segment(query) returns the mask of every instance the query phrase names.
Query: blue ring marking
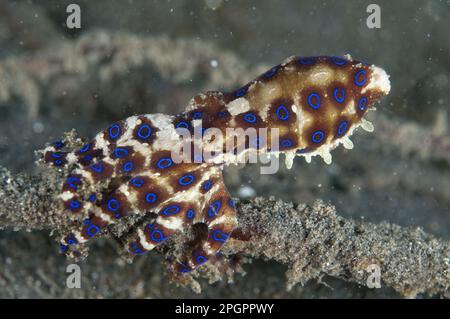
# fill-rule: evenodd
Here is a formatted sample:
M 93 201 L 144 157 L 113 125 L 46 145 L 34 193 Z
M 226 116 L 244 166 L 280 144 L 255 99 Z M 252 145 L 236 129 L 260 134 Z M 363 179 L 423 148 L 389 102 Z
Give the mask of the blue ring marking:
M 181 208 L 179 205 L 171 205 L 164 208 L 164 210 L 160 213 L 163 215 L 167 216 L 174 215 L 180 212 Z
M 120 204 L 118 200 L 114 198 L 112 198 L 108 200 L 107 205 L 108 210 L 114 212 L 118 211 L 119 207 L 120 209 Z
M 121 133 L 121 129 L 119 125 L 117 124 L 112 124 L 108 129 L 108 133 L 110 138 L 113 139 L 117 139 L 120 135 Z
M 345 65 L 347 62 L 347 60 L 339 57 L 334 57 L 336 56 L 332 57 L 331 56 L 331 61 L 336 65 L 341 66 Z
M 155 193 L 151 192 L 150 192 L 148 193 L 147 193 L 145 198 L 146 202 L 151 203 L 152 203 L 156 202 L 157 198 L 157 195 Z
M 361 70 L 357 73 L 356 74 L 354 80 L 355 85 L 356 85 L 360 87 L 364 85 L 366 83 L 367 79 L 366 75 L 366 71 L 364 69 L 362 70 Z M 362 76 L 363 77 L 362 80 L 358 79 Z
M 158 160 L 157 165 L 158 168 L 165 169 L 172 166 L 173 164 L 173 160 L 170 158 L 166 157 Z
M 234 96 L 238 98 L 243 96 L 247 93 L 248 87 L 246 86 L 244 87 L 243 87 L 234 92 Z
M 189 209 L 186 213 L 186 217 L 189 219 L 193 219 L 195 215 L 195 213 L 193 209 Z
M 196 261 L 198 265 L 200 265 L 206 263 L 208 259 L 205 256 L 201 255 L 197 255 L 196 257 Z
M 91 222 L 89 218 L 87 218 L 83 220 L 83 224 L 85 225 L 89 225 Z
M 72 176 L 67 178 L 67 182 L 69 186 L 70 187 L 75 190 L 77 190 L 79 185 L 81 184 L 81 182 L 79 178 Z
M 211 189 L 212 184 L 211 180 L 208 180 L 204 182 L 202 187 L 203 191 L 207 191 Z
M 125 148 L 124 148 L 119 147 L 115 148 L 113 152 L 115 157 L 118 158 L 122 158 L 126 157 L 129 153 L 129 151 Z
M 51 155 L 51 157 L 57 159 L 62 157 L 62 153 L 58 152 L 53 152 Z
M 338 136 L 342 136 L 343 135 L 347 132 L 348 128 L 348 122 L 345 120 L 343 120 L 340 124 L 337 131 Z
M 130 182 L 133 186 L 138 187 L 142 187 L 145 182 L 144 179 L 136 177 L 137 178 L 133 178 Z
M 184 121 L 181 121 L 176 124 L 176 128 L 182 128 L 189 129 L 190 126 L 188 122 Z
M 289 119 L 289 112 L 285 105 L 284 104 L 280 104 L 282 105 L 279 105 L 276 111 L 276 115 L 280 120 L 285 121 Z
M 61 148 L 64 147 L 64 142 L 60 141 L 56 141 L 52 144 L 57 148 Z
M 122 168 L 124 172 L 131 172 L 129 171 L 133 170 L 134 166 L 133 162 L 129 161 L 130 162 L 126 162 L 123 166 Z
M 367 98 L 365 97 L 361 97 L 358 103 L 358 108 L 362 111 L 364 111 L 366 109 L 367 103 Z
M 308 96 L 308 103 L 310 107 L 316 110 L 319 109 L 321 103 L 320 99 L 320 95 L 314 92 Z M 316 98 L 316 103 L 313 103 L 313 98 Z
M 296 150 L 296 153 L 299 154 L 304 154 L 308 152 L 308 149 L 306 148 L 302 148 L 304 149 L 300 149 Z
M 319 130 L 318 130 L 314 132 L 311 137 L 312 142 L 317 144 L 322 142 L 323 141 L 325 137 L 325 133 L 323 131 Z
M 73 210 L 77 209 L 81 207 L 81 203 L 77 200 L 72 200 L 69 205 L 70 205 L 70 209 Z
M 270 78 L 274 76 L 277 72 L 279 68 L 279 66 L 275 66 L 270 69 L 270 70 L 267 71 L 262 75 L 266 78 Z
M 57 166 L 61 166 L 63 164 L 62 160 L 58 159 L 54 161 L 54 164 Z
M 298 62 L 303 65 L 310 65 L 314 63 L 316 59 L 312 57 L 305 57 L 307 58 L 302 58 L 298 59 Z
M 178 183 L 183 186 L 187 186 L 193 183 L 195 179 L 195 176 L 191 174 L 188 174 L 184 175 L 178 179 Z
M 192 114 L 192 118 L 195 119 L 201 119 L 202 117 L 202 112 L 198 111 L 197 111 L 193 113 Z
M 281 143 L 280 143 L 283 148 L 288 148 L 293 146 L 293 143 L 291 139 L 289 138 L 288 138 L 281 140 Z
M 217 229 L 213 232 L 212 237 L 213 235 L 213 240 L 219 242 L 225 243 L 228 240 L 229 236 L 227 233 L 223 232 L 219 229 Z
M 220 210 L 222 205 L 220 200 L 218 200 L 214 202 L 210 205 L 208 212 L 208 216 L 211 217 L 212 217 L 217 216 Z
M 233 200 L 233 199 L 230 198 L 228 202 L 229 206 L 234 209 L 235 208 L 235 204 Z
M 131 253 L 139 255 L 139 254 L 143 254 L 144 252 L 143 250 L 139 248 L 136 242 L 131 242 L 129 246 L 129 250 Z
M 91 194 L 88 199 L 90 202 L 95 202 L 96 200 L 96 195 L 95 194 Z
M 98 173 L 104 172 L 103 171 L 103 167 L 101 163 L 96 163 L 90 166 L 90 168 L 94 171 Z
M 60 244 L 60 251 L 64 253 L 65 252 L 67 251 L 69 247 L 68 245 Z
M 86 234 L 91 237 L 92 237 L 99 233 L 101 229 L 100 228 L 100 227 L 94 224 L 91 224 L 86 230 Z
M 65 238 L 67 238 L 66 241 L 67 244 L 70 245 L 76 244 L 78 242 L 74 236 L 75 235 L 71 234 L 70 235 Z
M 165 237 L 163 232 L 161 230 L 157 229 L 153 229 L 150 234 L 150 239 L 155 242 L 158 243 L 162 242 L 163 241 L 167 240 L 167 237 Z M 150 225 L 149 227 L 151 229 L 152 229 Z
M 346 96 L 345 89 L 341 88 L 335 88 L 333 93 L 334 99 L 337 101 L 335 102 L 341 103 L 345 101 Z
M 255 123 L 257 121 L 257 117 L 252 113 L 248 113 L 243 116 L 244 121 L 248 123 Z
M 151 127 L 147 124 L 142 124 L 137 131 L 137 134 L 139 138 L 143 139 L 147 139 L 151 136 L 153 131 Z
M 82 153 L 83 153 L 87 152 L 90 148 L 90 144 L 88 143 L 86 144 L 81 148 L 80 148 L 79 152 Z

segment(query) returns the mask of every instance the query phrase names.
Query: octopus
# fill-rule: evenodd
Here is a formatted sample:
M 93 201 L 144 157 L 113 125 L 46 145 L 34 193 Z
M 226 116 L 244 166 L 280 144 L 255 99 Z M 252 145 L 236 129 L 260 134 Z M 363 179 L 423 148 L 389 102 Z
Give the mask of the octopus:
M 59 237 L 61 250 L 69 256 L 77 257 L 80 248 L 110 225 L 123 222 L 127 215 L 152 216 L 150 220 L 131 229 L 122 244 L 131 255 L 142 255 L 154 249 L 176 233 L 185 233 L 191 226 L 202 229 L 184 248 L 182 256 L 173 262 L 173 268 L 178 273 L 190 272 L 217 255 L 238 227 L 235 205 L 224 183 L 222 172 L 225 166 L 247 161 L 253 155 L 284 155 L 289 169 L 295 156 L 303 156 L 309 163 L 315 155 L 321 156 L 328 165 L 332 160 L 330 151 L 342 144 L 347 149 L 354 148 L 350 137 L 359 126 L 368 131 L 373 131 L 373 125 L 365 117 L 368 111 L 374 109 L 375 102 L 390 92 L 389 77 L 382 68 L 355 60 L 347 55 L 343 57 L 291 57 L 268 70 L 252 81 L 232 92 L 211 91 L 199 94 L 190 101 L 185 111 L 178 115 L 156 114 L 135 115 L 112 124 L 78 149 L 71 149 L 61 140 L 43 149 L 41 161 L 53 167 L 64 170 L 67 175 L 58 196 L 62 212 L 70 221 L 70 230 Z

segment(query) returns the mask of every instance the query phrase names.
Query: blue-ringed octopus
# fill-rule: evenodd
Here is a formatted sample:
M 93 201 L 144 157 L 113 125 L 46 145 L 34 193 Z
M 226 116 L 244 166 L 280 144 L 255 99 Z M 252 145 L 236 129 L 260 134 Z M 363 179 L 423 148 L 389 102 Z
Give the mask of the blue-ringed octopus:
M 68 173 L 58 197 L 61 203 L 61 213 L 72 221 L 73 227 L 60 238 L 61 250 L 71 256 L 76 256 L 79 248 L 109 225 L 121 222 L 123 217 L 132 214 L 145 215 L 153 213 L 155 218 L 131 231 L 125 242 L 126 249 L 132 254 L 140 255 L 150 251 L 173 235 L 197 224 L 205 224 L 207 231 L 187 246 L 182 258 L 172 263 L 176 272 L 187 273 L 205 263 L 224 246 L 238 225 L 235 206 L 223 180 L 222 173 L 224 166 L 244 160 L 250 154 L 285 154 L 287 166 L 291 166 L 294 156 L 303 156 L 309 162 L 313 156 L 320 155 L 327 164 L 332 162 L 330 151 L 341 144 L 350 150 L 354 145 L 348 137 L 359 127 L 371 132 L 374 126 L 364 118 L 376 101 L 390 92 L 389 77 L 382 68 L 355 60 L 347 55 L 343 57 L 291 57 L 270 69 L 252 81 L 232 92 L 211 91 L 197 95 L 190 102 L 185 111 L 178 115 L 156 114 L 136 115 L 110 125 L 79 149 L 68 149 L 61 140 L 45 148 L 42 153 L 42 161 L 54 167 L 65 169 Z M 230 151 L 204 158 L 192 154 L 189 161 L 176 161 L 172 155 L 183 145 L 194 149 L 199 146 L 214 151 L 222 151 L 233 136 L 226 136 L 227 129 L 278 129 L 277 146 L 271 138 L 243 139 Z M 211 137 L 207 132 L 213 128 L 226 137 L 222 139 Z M 200 126 L 200 138 L 195 133 Z

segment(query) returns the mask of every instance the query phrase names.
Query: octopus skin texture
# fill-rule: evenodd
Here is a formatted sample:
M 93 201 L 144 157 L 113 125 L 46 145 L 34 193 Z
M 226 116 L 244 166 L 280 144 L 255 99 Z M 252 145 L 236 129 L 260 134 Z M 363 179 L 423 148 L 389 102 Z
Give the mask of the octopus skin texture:
M 71 220 L 73 225 L 70 232 L 61 236 L 60 249 L 71 257 L 79 256 L 79 248 L 109 225 L 120 222 L 123 217 L 132 214 L 142 215 L 155 214 L 152 220 L 133 229 L 123 241 L 128 252 L 137 255 L 145 254 L 168 239 L 172 235 L 200 223 L 207 233 L 199 236 L 185 249 L 183 259 L 172 262 L 176 272 L 190 272 L 206 262 L 220 251 L 238 225 L 233 201 L 223 181 L 222 172 L 224 166 L 244 160 L 251 154 L 286 154 L 286 166 L 291 167 L 294 156 L 303 156 L 309 162 L 313 156 L 320 155 L 328 165 L 332 160 L 330 151 L 341 144 L 348 149 L 354 147 L 349 137 L 359 126 L 368 131 L 374 130 L 372 124 L 364 118 L 375 102 L 390 92 L 389 76 L 380 67 L 353 60 L 349 55 L 342 57 L 291 57 L 233 92 L 208 92 L 197 95 L 192 99 L 183 113 L 177 115 L 155 114 L 136 115 L 112 124 L 79 149 L 68 149 L 61 140 L 45 148 L 42 153 L 42 162 L 69 172 L 58 197 L 61 203 L 61 213 Z M 257 135 L 255 139 L 243 139 L 230 151 L 227 147 L 233 137 L 226 133 L 231 129 L 249 130 L 269 129 L 268 135 L 264 137 Z M 190 154 L 190 161 L 176 161 L 172 155 L 183 146 L 193 150 L 200 145 L 214 154 L 208 158 Z M 207 134 L 212 129 L 226 137 L 220 139 Z M 270 132 L 276 128 L 278 139 L 275 144 Z

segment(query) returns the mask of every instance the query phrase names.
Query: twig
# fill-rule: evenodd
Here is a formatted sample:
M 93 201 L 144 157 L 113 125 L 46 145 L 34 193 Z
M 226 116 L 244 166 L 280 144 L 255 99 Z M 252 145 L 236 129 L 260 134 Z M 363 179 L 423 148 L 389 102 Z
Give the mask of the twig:
M 437 294 L 449 297 L 449 281 L 448 264 L 449 242 L 427 234 L 419 228 L 415 229 L 405 228 L 387 223 L 374 224 L 344 218 L 337 215 L 334 206 L 317 201 L 312 207 L 302 204 L 295 207 L 291 204 L 271 199 L 257 198 L 252 201 L 238 204 L 239 224 L 243 233 L 251 237 L 251 241 L 234 239 L 222 250 L 225 255 L 241 254 L 253 258 L 261 258 L 278 261 L 289 266 L 287 274 L 288 289 L 297 283 L 303 284 L 324 274 L 366 286 L 369 275 L 368 267 L 379 267 L 381 276 L 381 284 L 392 288 L 404 296 L 413 297 L 420 293 Z M 54 199 L 59 189 L 60 177 L 51 171 L 45 171 L 36 176 L 18 175 L 14 176 L 2 167 L 0 173 L 1 186 L 0 191 L 0 227 L 10 227 L 16 229 L 44 229 L 57 230 L 66 226 L 67 218 L 58 211 L 58 206 Z M 213 276 L 204 271 L 203 276 Z M 106 236 L 111 235 L 107 230 Z

